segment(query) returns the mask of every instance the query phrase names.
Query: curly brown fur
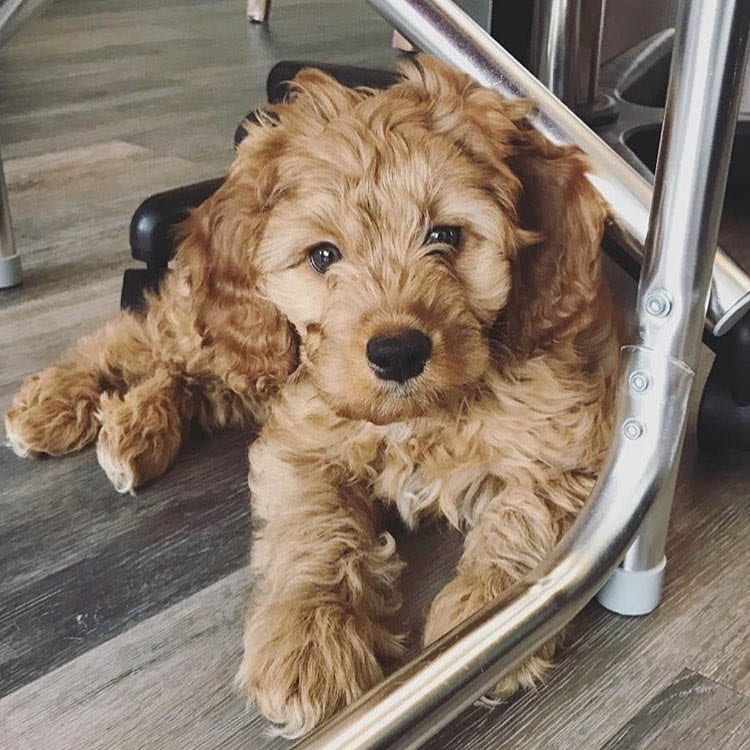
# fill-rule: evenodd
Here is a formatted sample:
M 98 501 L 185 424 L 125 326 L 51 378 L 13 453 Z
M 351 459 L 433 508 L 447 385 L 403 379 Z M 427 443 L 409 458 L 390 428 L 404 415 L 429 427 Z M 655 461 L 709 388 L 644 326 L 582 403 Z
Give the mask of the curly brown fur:
M 26 382 L 5 422 L 11 443 L 19 453 L 64 453 L 99 437 L 99 460 L 123 491 L 164 471 L 179 447 L 181 431 L 194 419 L 210 430 L 269 416 L 261 436 L 250 448 L 250 484 L 256 534 L 251 559 L 258 581 L 247 621 L 239 683 L 286 735 L 303 734 L 381 679 L 381 659 L 400 653 L 401 637 L 386 626 L 399 606 L 398 579 L 401 568 L 393 539 L 379 528 L 379 508 L 391 504 L 411 526 L 428 517 L 442 517 L 468 533 L 456 576 L 435 599 L 427 619 L 425 641 L 437 639 L 530 571 L 560 538 L 594 485 L 608 443 L 618 339 L 599 254 L 606 209 L 586 178 L 587 165 L 576 149 L 550 144 L 528 124 L 529 102 L 508 101 L 431 59 L 422 56 L 400 82 L 385 92 L 345 89 L 317 70 L 303 71 L 295 81 L 295 94 L 249 131 L 223 188 L 191 217 L 172 275 L 143 318 L 125 315 L 78 345 L 67 361 Z M 431 338 L 432 352 L 422 373 L 402 383 L 377 377 L 366 358 L 370 338 L 416 328 Z M 547 671 L 556 645 L 552 642 L 498 685 L 496 696 L 533 684 Z M 334 243 L 344 256 L 323 276 L 308 263 L 309 249 L 322 242 Z M 424 243 L 431 226 L 458 225 L 463 235 L 458 249 Z

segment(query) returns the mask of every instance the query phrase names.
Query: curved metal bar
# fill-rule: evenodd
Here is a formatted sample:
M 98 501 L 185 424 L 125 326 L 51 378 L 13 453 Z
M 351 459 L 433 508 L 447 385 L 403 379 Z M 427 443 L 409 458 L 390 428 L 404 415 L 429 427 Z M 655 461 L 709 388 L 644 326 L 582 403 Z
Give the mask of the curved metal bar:
M 611 234 L 634 259 L 641 262 L 648 224 L 652 195 L 652 186 L 607 145 L 543 85 L 451 0 L 367 0 L 385 19 L 419 47 L 471 75 L 479 82 L 495 89 L 505 96 L 531 98 L 539 105 L 534 124 L 550 139 L 559 143 L 575 143 L 586 153 L 593 167 L 591 180 L 612 208 Z M 716 255 L 706 322 L 707 329 L 718 337 L 727 332 L 750 307 L 750 277 L 721 250 Z
M 549 558 L 527 578 L 431 646 L 301 745 L 306 750 L 404 750 L 418 747 L 569 621 L 591 598 L 614 570 L 649 511 L 669 493 L 679 460 L 702 318 L 707 300 L 736 112 L 750 21 L 750 0 L 695 0 L 682 6 L 687 16 L 678 35 L 660 159 L 655 180 L 655 210 L 645 250 L 646 262 L 639 289 L 637 314 L 641 344 L 623 349 L 612 447 L 595 490 L 576 521 Z M 439 3 L 413 2 L 414 6 L 443 5 Z

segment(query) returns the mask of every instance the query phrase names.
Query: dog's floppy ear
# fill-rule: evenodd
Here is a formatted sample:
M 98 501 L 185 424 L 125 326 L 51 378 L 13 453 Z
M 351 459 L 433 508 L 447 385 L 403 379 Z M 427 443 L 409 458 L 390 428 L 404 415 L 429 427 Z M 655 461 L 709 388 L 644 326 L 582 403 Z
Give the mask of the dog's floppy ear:
M 205 355 L 212 357 L 211 367 L 235 390 L 263 397 L 279 387 L 298 364 L 298 340 L 288 320 L 259 290 L 255 255 L 271 209 L 286 189 L 279 179 L 279 165 L 286 153 L 291 139 L 313 133 L 368 94 L 340 86 L 333 78 L 315 69 L 303 69 L 293 80 L 287 100 L 260 110 L 244 124 L 248 135 L 237 145 L 236 156 L 225 182 L 183 225 L 183 241 L 178 252 L 176 270 L 195 316 Z
M 469 155 L 493 171 L 492 184 L 487 184 L 508 216 L 518 227 L 513 292 L 502 318 L 516 347 L 529 352 L 549 341 L 570 337 L 587 328 L 598 313 L 597 305 L 608 297 L 602 293 L 603 280 L 600 245 L 607 212 L 604 203 L 586 177 L 587 164 L 579 149 L 555 145 L 533 128 L 527 118 L 534 105 L 527 100 L 507 99 L 433 58 L 422 55 L 404 69 L 406 86 L 418 86 L 431 111 L 431 125 L 451 138 Z
M 538 236 L 526 246 L 519 248 L 512 296 L 508 308 L 509 320 L 522 347 L 528 349 L 547 342 L 571 337 L 589 328 L 603 311 L 599 308 L 607 299 L 601 257 L 601 244 L 607 212 L 606 205 L 587 178 L 588 164 L 577 148 L 554 145 L 524 121 L 518 124 L 518 141 L 515 153 L 508 157 L 508 163 L 522 183 L 518 212 L 521 225 Z
M 243 147 L 229 172 L 225 183 L 184 222 L 181 229 L 183 238 L 176 257 L 174 288 L 192 317 L 200 340 L 200 356 L 208 359 L 208 368 L 217 374 L 235 391 L 262 399 L 270 395 L 282 385 L 298 364 L 298 341 L 286 317 L 259 293 L 255 264 L 256 248 L 264 230 L 269 204 L 273 199 L 275 163 L 285 138 L 282 131 L 275 132 L 258 133 L 255 148 Z

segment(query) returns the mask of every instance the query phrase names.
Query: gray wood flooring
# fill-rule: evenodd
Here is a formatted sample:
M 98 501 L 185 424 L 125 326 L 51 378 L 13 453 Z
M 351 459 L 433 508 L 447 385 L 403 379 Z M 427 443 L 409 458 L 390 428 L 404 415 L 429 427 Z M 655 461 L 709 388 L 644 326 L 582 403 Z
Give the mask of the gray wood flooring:
M 91 449 L 63 460 L 22 461 L 0 449 L 0 697 L 0 746 L 14 750 L 85 748 L 285 748 L 291 743 L 269 737 L 265 723 L 232 691 L 232 678 L 238 662 L 243 609 L 252 581 L 244 568 L 249 543 L 245 469 L 247 435 L 233 432 L 211 439 L 195 434 L 168 475 L 131 497 L 121 497 L 108 485 Z M 269 29 L 245 25 L 242 3 L 223 0 L 167 0 L 157 3 L 104 0 L 56 0 L 0 51 L 0 133 L 19 249 L 23 255 L 26 284 L 0 294 L 0 411 L 4 411 L 24 375 L 48 364 L 78 337 L 117 309 L 121 272 L 130 265 L 126 230 L 134 207 L 149 193 L 222 173 L 230 161 L 233 127 L 263 96 L 265 76 L 273 63 L 285 57 L 387 67 L 393 60 L 388 29 L 362 0 L 276 0 Z M 548 684 L 496 708 L 469 710 L 428 744 L 429 750 L 699 748 L 709 750 L 750 748 L 750 461 L 736 454 L 710 464 L 698 455 L 692 428 L 685 448 L 669 542 L 669 564 L 664 602 L 652 617 L 631 619 L 614 616 L 592 602 L 570 627 L 565 653 Z M 413 634 L 411 653 L 429 600 L 451 573 L 461 542 L 439 526 L 409 534 L 394 521 L 394 529 L 407 562 L 405 624 Z M 726 235 L 731 252 L 747 260 L 747 200 L 734 200 Z M 623 301 L 633 291 L 619 280 Z M 711 362 L 705 350 L 702 375 Z

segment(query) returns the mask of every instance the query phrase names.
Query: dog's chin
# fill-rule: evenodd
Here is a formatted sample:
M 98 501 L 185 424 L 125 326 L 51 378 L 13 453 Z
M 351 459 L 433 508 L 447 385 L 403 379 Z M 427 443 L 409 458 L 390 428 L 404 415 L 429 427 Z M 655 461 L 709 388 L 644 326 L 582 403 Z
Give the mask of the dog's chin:
M 322 398 L 337 415 L 347 419 L 367 421 L 380 426 L 428 416 L 432 413 L 443 410 L 445 402 L 451 399 L 448 393 L 421 383 L 419 377 L 402 383 L 391 381 L 375 381 L 366 393 L 349 394 L 328 392 L 325 388 L 320 389 Z

